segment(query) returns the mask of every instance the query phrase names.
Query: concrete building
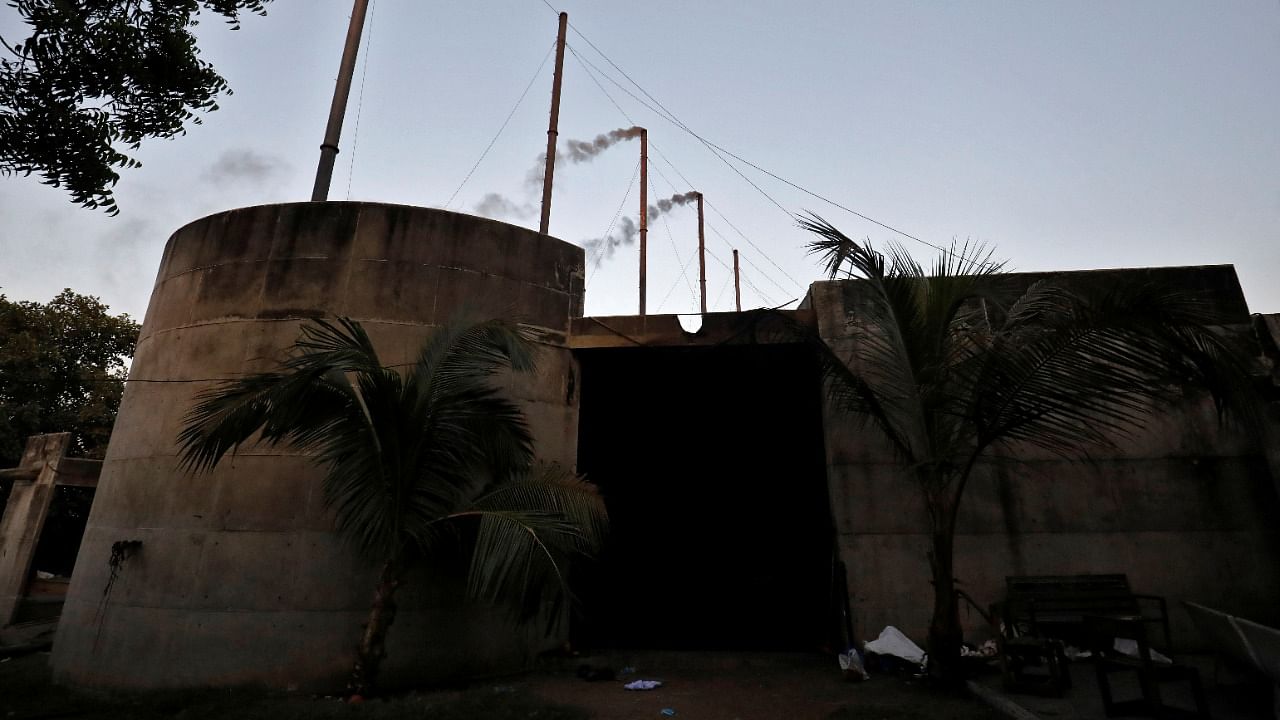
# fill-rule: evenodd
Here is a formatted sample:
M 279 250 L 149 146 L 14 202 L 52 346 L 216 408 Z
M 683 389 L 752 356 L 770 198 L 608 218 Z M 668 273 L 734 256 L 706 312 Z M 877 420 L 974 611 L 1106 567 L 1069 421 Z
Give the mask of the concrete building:
M 890 623 L 923 640 L 931 606 L 923 512 L 916 491 L 871 433 L 825 406 L 815 363 L 799 346 L 770 340 L 748 313 L 709 314 L 697 334 L 684 332 L 672 316 L 583 318 L 583 254 L 580 248 L 521 228 L 442 211 L 364 203 L 305 203 L 239 209 L 198 220 L 173 234 L 163 259 L 55 645 L 54 674 L 64 682 L 120 688 L 252 683 L 333 688 L 346 676 L 374 577 L 340 543 L 318 501 L 318 471 L 303 458 L 281 450 L 243 452 L 210 475 L 192 477 L 177 471 L 175 437 L 192 395 L 215 379 L 272 366 L 309 317 L 344 314 L 364 322 L 387 363 L 404 362 L 434 325 L 464 306 L 479 314 L 517 314 L 541 328 L 545 350 L 538 376 L 510 385 L 529 417 L 543 457 L 575 465 L 602 487 L 613 520 L 611 546 L 582 588 L 584 638 L 620 647 L 814 649 L 831 639 L 838 568 L 846 572 L 858 634 L 867 639 Z M 1159 417 L 1120 452 L 1082 464 L 1032 453 L 980 468 L 966 497 L 957 546 L 957 572 L 968 594 L 984 602 L 997 600 L 1006 575 L 1123 571 L 1140 592 L 1190 599 L 1264 622 L 1280 620 L 1280 537 L 1274 468 L 1256 441 L 1221 431 L 1199 405 Z M 458 606 L 456 582 L 443 572 L 411 578 L 390 640 L 389 682 L 483 672 L 520 664 L 546 641 L 510 627 L 493 611 Z M 853 308 L 847 284 L 819 282 L 793 316 L 839 344 Z M 1167 280 L 1205 287 L 1245 333 L 1250 317 L 1231 267 L 1160 269 Z M 1174 602 L 1174 635 L 1194 644 L 1195 634 Z M 139 540 L 136 553 L 112 563 L 113 545 Z

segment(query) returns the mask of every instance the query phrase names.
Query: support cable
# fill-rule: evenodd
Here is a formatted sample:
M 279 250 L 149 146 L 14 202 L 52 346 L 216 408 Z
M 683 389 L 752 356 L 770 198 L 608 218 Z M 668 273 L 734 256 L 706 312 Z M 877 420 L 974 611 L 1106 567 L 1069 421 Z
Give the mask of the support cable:
M 576 51 L 572 45 L 566 45 L 573 57 L 580 62 L 585 73 L 627 121 L 630 125 L 637 125 L 636 121 L 630 116 L 612 96 L 595 75 L 599 71 Z M 804 285 L 791 276 L 769 257 L 767 253 L 731 223 L 729 223 L 749 245 L 767 259 L 786 277 L 798 288 L 804 290 Z M 688 187 L 692 188 L 699 187 L 690 181 L 661 150 L 658 145 L 651 141 L 649 147 L 683 180 Z M 655 171 L 671 186 L 674 194 L 674 184 L 663 174 L 659 168 L 655 167 Z M 712 204 L 712 209 L 722 218 L 729 222 L 725 216 L 716 208 Z M 784 294 L 791 290 L 783 289 Z M 776 285 L 780 285 L 769 278 Z
M 600 82 L 592 70 L 571 45 L 566 45 L 572 56 L 583 64 L 583 70 L 602 93 L 630 125 L 637 124 L 626 111 L 612 96 Z M 650 141 L 649 146 L 680 178 L 690 188 L 696 187 L 662 151 L 656 144 Z M 754 242 L 732 224 L 722 212 L 704 198 L 713 211 L 738 232 L 738 233 L 746 242 L 763 255 L 768 256 Z M 762 275 L 785 293 L 791 292 L 752 262 L 753 267 Z M 671 189 L 673 194 L 676 192 L 674 183 L 665 175 L 659 167 L 653 166 L 658 175 L 666 182 Z M 707 226 L 727 244 L 731 246 L 721 233 L 712 226 Z M 803 286 L 788 275 L 786 276 L 799 288 L 803 290 Z M 765 295 L 757 290 L 758 294 L 762 297 Z M 599 261 L 597 259 L 597 268 Z
M 584 71 L 602 93 L 610 102 L 631 125 L 636 125 L 636 122 L 612 96 L 596 76 L 596 73 L 604 74 L 594 65 L 580 55 L 572 45 L 568 44 L 566 46 L 573 57 L 581 63 Z M 803 290 L 804 286 L 793 277 L 791 276 L 769 257 L 768 254 L 728 220 L 720 211 L 708 202 L 714 211 L 732 227 L 733 227 L 743 239 L 747 243 L 764 257 L 772 264 L 799 289 Z M 698 187 L 684 176 L 670 159 L 666 156 L 656 144 L 650 141 L 650 149 L 657 153 L 662 160 L 691 188 Z M 765 273 L 758 267 L 755 268 L 786 293 L 791 292 L 784 288 Z M 673 183 L 662 173 L 660 169 L 655 168 L 659 175 L 663 177 L 673 189 L 673 193 L 675 192 Z M 620 86 L 618 87 L 642 104 L 648 105 L 624 88 Z M 617 86 L 617 82 L 606 76 L 609 79 Z M 788 217 L 793 217 L 788 210 Z
M 704 200 L 705 204 L 728 225 L 749 245 L 773 265 L 786 278 L 793 283 L 796 288 L 804 290 L 805 286 L 780 267 L 766 252 L 733 223 L 729 219 L 724 213 L 709 200 Z M 683 180 L 687 180 L 675 165 L 655 147 L 655 151 L 663 161 L 667 163 Z M 790 290 L 783 289 L 784 294 Z M 773 281 L 777 285 L 781 288 L 781 285 Z M 795 218 L 788 213 L 790 217 Z
M 696 307 L 698 300 L 697 294 L 687 271 L 688 264 L 682 261 L 678 247 L 674 240 L 666 214 L 665 213 L 660 216 L 674 253 L 678 263 L 681 267 L 681 274 L 684 278 L 691 294 L 691 298 Z M 653 191 L 652 180 L 650 180 L 650 190 Z M 672 195 L 676 194 L 673 187 Z
M 751 263 L 753 268 L 771 283 L 785 294 L 792 291 L 779 283 L 771 275 L 755 264 Z M 733 246 L 727 239 L 713 224 L 707 223 L 706 228 L 719 238 L 731 250 Z M 693 184 L 663 155 L 663 159 L 687 185 L 693 187 Z M 674 195 L 675 187 L 672 182 L 658 166 L 652 166 L 656 173 L 670 186 Z M 704 201 L 718 216 L 736 230 L 738 229 L 716 208 L 704 197 Z M 731 273 L 733 269 L 717 257 L 717 261 Z M 739 229 L 737 233 L 752 246 L 756 247 Z M 651 149 L 657 150 L 656 146 L 650 143 Z M 772 305 L 771 300 L 766 301 Z
M 706 140 L 665 110 L 659 111 L 634 94 L 588 60 L 578 57 L 586 65 L 600 73 L 613 84 L 640 104 L 682 130 L 701 143 L 718 159 L 759 193 L 791 220 L 795 220 L 795 215 L 727 160 L 720 153 L 718 147 Z M 785 273 L 779 265 L 778 270 Z M 607 60 L 609 59 L 601 54 Z
M 713 305 L 718 305 L 729 285 L 732 280 L 732 274 L 728 274 L 713 303 Z
M 640 161 L 638 159 L 626 191 L 607 229 L 601 237 L 601 243 L 595 251 L 595 261 L 584 280 L 584 293 L 589 285 L 591 278 L 599 268 L 608 248 L 608 243 L 613 229 L 620 218 L 624 207 L 630 197 L 631 190 L 634 185 L 639 172 Z M 585 262 L 591 264 L 589 256 Z
M 480 156 L 451 195 L 443 207 L 447 210 L 454 200 L 486 157 L 508 125 L 525 98 L 545 67 L 555 48 L 554 42 L 535 72 L 497 131 L 483 151 Z
M 360 88 L 358 93 L 357 106 L 357 113 L 352 134 L 352 146 L 350 154 L 348 173 L 348 181 L 346 191 L 346 199 L 350 201 L 356 154 L 358 143 L 360 122 L 362 115 L 363 98 L 368 70 L 371 59 L 371 46 L 373 38 L 374 25 L 373 21 L 376 13 L 376 0 L 371 0 L 366 25 L 368 29 L 365 40 L 364 59 L 362 68 Z
M 772 298 L 753 283 L 744 274 L 741 279 L 754 290 L 760 298 L 764 300 L 769 307 L 775 304 Z M 728 270 L 732 272 L 731 266 L 712 251 L 708 249 L 707 253 Z M 758 270 L 759 268 L 749 260 L 749 257 L 740 253 L 740 258 L 745 259 L 754 268 Z M 786 289 L 782 288 L 785 294 Z
M 681 276 L 677 275 L 665 295 L 661 303 L 659 303 L 657 310 L 660 311 L 679 284 Z M 682 269 L 682 273 L 686 272 L 688 267 L 692 262 L 694 256 L 690 256 L 689 260 L 687 261 Z
M 643 106 L 684 131 L 703 145 L 768 200 L 794 220 L 794 215 L 725 159 L 726 155 L 770 177 L 814 198 L 880 227 L 978 267 L 982 267 L 987 264 L 958 254 L 952 250 L 925 240 L 862 213 L 774 173 L 708 140 L 690 128 L 620 67 L 571 22 L 570 27 L 583 41 L 651 102 L 646 102 L 619 83 L 616 79 L 596 68 L 608 80 Z M 584 64 L 596 67 L 584 58 L 580 58 Z M 554 10 L 547 0 L 542 0 L 543 4 Z M 766 254 L 766 259 L 776 266 Z
M 742 258 L 748 263 L 763 277 L 785 294 L 789 293 L 792 291 L 779 283 L 767 272 L 749 259 L 750 255 L 742 255 Z M 724 243 L 726 247 L 733 249 L 733 244 L 713 225 L 706 226 Z

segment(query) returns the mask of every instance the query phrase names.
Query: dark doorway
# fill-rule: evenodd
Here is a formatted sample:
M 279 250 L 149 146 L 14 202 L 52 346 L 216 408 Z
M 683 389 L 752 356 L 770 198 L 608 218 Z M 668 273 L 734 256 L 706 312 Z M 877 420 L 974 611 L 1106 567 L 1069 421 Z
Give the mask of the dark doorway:
M 830 622 L 832 532 L 826 487 L 819 376 L 813 360 L 802 347 L 790 345 L 737 345 L 703 348 L 629 348 L 580 351 L 581 379 L 579 469 L 601 488 L 612 520 L 609 543 L 592 583 L 582 589 L 586 642 L 599 646 L 644 648 L 792 650 L 816 648 L 827 639 Z
M 32 572 L 65 578 L 71 577 L 96 491 L 94 487 L 56 486 L 35 551 L 32 562 Z

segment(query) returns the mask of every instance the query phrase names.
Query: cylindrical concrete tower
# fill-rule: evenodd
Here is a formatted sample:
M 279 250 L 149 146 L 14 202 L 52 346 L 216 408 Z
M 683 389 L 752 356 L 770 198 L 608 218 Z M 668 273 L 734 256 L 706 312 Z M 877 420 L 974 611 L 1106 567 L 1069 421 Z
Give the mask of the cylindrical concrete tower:
M 410 363 L 432 327 L 463 311 L 473 317 L 513 316 L 544 330 L 537 374 L 514 378 L 510 391 L 527 413 L 540 457 L 572 466 L 576 456 L 577 406 L 574 360 L 564 345 L 571 317 L 582 315 L 584 251 L 551 237 L 499 222 L 437 210 L 366 203 L 300 203 L 244 208 L 205 217 L 178 230 L 166 245 L 56 639 L 53 660 L 56 679 L 74 684 L 136 688 L 243 684 L 340 688 L 349 670 L 376 574 L 344 546 L 321 502 L 320 469 L 288 448 L 250 448 L 224 460 L 213 473 L 192 476 L 178 470 L 176 436 L 194 395 L 220 379 L 275 367 L 307 318 L 344 315 L 363 322 L 385 364 Z M 463 606 L 446 573 L 416 573 L 402 591 L 401 611 L 391 632 L 385 675 L 388 682 L 462 674 L 516 664 L 536 643 L 536 633 L 513 630 L 496 610 Z

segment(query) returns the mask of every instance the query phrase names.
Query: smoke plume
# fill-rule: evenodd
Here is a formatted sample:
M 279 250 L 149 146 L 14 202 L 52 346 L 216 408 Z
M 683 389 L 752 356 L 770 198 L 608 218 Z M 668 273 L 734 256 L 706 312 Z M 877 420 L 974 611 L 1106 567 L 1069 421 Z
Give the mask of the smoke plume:
M 567 141 L 565 150 L 557 150 L 556 159 L 558 165 L 565 161 L 576 164 L 588 161 L 619 142 L 639 137 L 644 129 L 637 126 L 621 128 L 596 136 L 593 140 L 571 140 Z M 533 188 L 540 188 L 544 178 L 546 158 L 546 153 L 542 153 L 526 176 L 526 183 Z
M 279 157 L 261 154 L 250 148 L 238 148 L 224 151 L 215 162 L 204 170 L 202 177 L 218 186 L 232 186 L 248 184 L 261 187 L 287 169 L 286 163 Z
M 671 198 L 659 200 L 656 205 L 648 205 L 648 219 L 655 219 L 659 216 L 668 212 L 674 207 L 679 206 L 683 206 L 697 199 L 699 193 L 695 191 L 690 191 L 685 193 L 673 195 Z
M 636 224 L 630 217 L 622 216 L 615 231 L 607 237 L 592 239 L 585 242 L 584 245 L 589 255 L 594 255 L 599 259 L 608 259 L 612 257 L 617 248 L 623 245 L 632 245 L 639 230 Z
M 638 233 L 638 225 L 629 217 L 624 216 L 620 218 L 616 231 L 607 237 L 588 240 L 583 244 L 590 255 L 595 255 L 598 259 L 610 259 L 620 246 L 633 244 Z M 696 200 L 698 194 L 695 190 L 686 193 L 673 195 L 671 198 L 659 200 L 655 205 L 649 205 L 647 217 L 650 221 L 678 206 L 682 206 Z
M 498 193 L 487 193 L 474 207 L 475 214 L 486 217 L 497 219 L 507 217 L 512 217 L 518 219 L 524 219 L 534 216 L 534 207 L 530 202 L 518 203 Z
M 644 130 L 636 125 L 632 127 L 616 129 L 604 134 L 597 135 L 595 139 L 590 141 L 570 140 L 566 143 L 567 151 L 557 153 L 557 160 L 566 159 L 574 163 L 580 163 L 590 159 L 620 141 L 639 137 Z M 545 154 L 543 159 L 545 163 Z

